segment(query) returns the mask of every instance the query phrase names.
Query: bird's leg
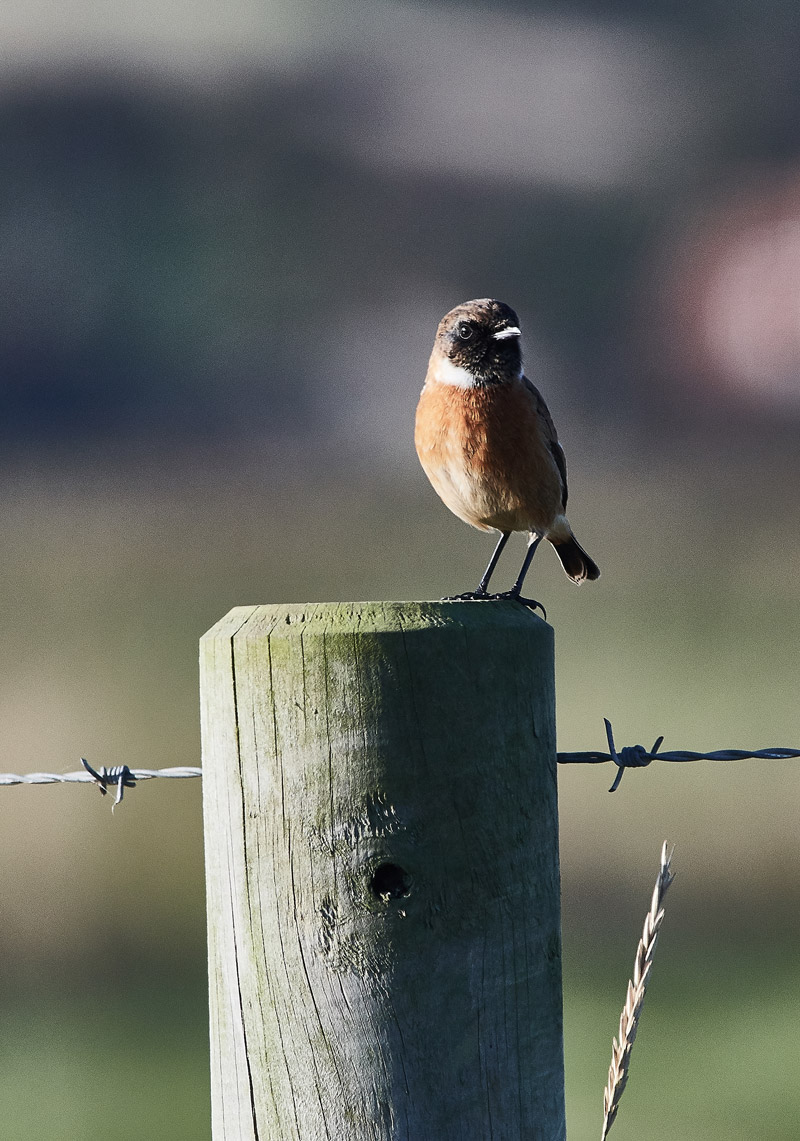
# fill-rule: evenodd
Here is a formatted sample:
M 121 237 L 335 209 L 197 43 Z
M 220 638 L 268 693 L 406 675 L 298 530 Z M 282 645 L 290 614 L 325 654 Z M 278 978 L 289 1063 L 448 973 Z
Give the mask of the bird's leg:
M 449 597 L 442 601 L 467 600 L 475 600 L 489 597 L 487 593 L 487 587 L 492 574 L 495 569 L 501 554 L 512 532 L 502 532 L 482 578 L 476 591 Z
M 543 536 L 535 532 L 530 532 L 527 552 L 517 579 L 510 591 L 505 592 L 492 597 L 514 599 L 533 609 L 540 608 L 546 619 L 546 612 L 542 604 L 535 600 L 521 597 L 521 589 L 537 548 Z
M 501 535 L 479 584 L 477 592 L 478 595 L 486 594 L 489 581 L 495 569 L 501 554 L 510 536 L 511 532 L 502 532 Z
M 517 579 L 510 593 L 513 597 L 519 597 L 521 592 L 522 586 L 542 536 L 532 531 L 529 540 L 527 552 Z

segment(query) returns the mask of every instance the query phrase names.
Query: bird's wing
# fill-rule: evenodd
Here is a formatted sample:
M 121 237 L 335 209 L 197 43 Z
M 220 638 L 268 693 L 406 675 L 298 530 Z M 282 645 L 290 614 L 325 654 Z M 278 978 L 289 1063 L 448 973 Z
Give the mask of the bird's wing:
M 568 493 L 566 460 L 564 451 L 558 440 L 556 429 L 548 408 L 541 394 L 525 375 L 521 378 L 529 391 L 535 403 L 536 414 L 539 420 L 546 443 L 559 471 L 562 485 L 562 507 L 566 508 Z

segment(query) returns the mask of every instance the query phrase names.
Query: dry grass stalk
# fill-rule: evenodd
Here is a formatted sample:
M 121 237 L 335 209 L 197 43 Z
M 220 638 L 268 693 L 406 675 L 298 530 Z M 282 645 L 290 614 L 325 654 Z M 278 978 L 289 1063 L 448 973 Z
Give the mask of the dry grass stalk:
M 663 900 L 674 877 L 670 867 L 673 852 L 667 852 L 667 842 L 662 845 L 660 868 L 652 896 L 651 905 L 644 922 L 643 932 L 637 948 L 633 976 L 628 985 L 625 1005 L 620 1017 L 619 1040 L 613 1039 L 612 1056 L 607 1085 L 604 1094 L 604 1117 L 601 1141 L 605 1140 L 617 1115 L 619 1104 L 627 1082 L 633 1044 L 635 1040 L 660 929 L 664 918 Z

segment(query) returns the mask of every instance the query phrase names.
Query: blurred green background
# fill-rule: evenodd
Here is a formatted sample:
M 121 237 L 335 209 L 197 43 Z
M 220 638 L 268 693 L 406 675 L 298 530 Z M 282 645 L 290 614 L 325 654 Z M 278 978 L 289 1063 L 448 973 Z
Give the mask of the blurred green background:
M 74 770 L 79 760 L 144 767 L 199 763 L 196 640 L 235 603 L 433 597 L 475 586 L 492 544 L 448 514 L 428 486 L 413 455 L 412 416 L 439 317 L 470 296 L 499 296 L 520 312 L 528 373 L 544 390 L 568 453 L 574 528 L 604 570 L 600 582 L 576 592 L 547 550 L 538 555 L 530 584 L 556 629 L 559 745 L 564 750 L 604 748 L 603 715 L 611 717 L 620 746 L 666 736 L 665 748 L 799 746 L 800 546 L 800 35 L 795 4 L 644 0 L 402 4 L 362 0 L 105 5 L 89 0 L 18 0 L 0 8 L 0 444 L 1 771 Z M 612 798 L 607 767 L 560 770 L 569 1133 L 575 1139 L 597 1135 L 611 1042 L 664 838 L 676 844 L 677 877 L 615 1138 L 790 1139 L 800 1135 L 800 835 L 800 761 L 654 767 L 629 774 Z M 0 788 L 0 1136 L 6 1141 L 209 1137 L 200 782 L 156 782 L 139 787 L 115 814 L 90 788 Z M 497 577 L 514 581 L 521 540 Z

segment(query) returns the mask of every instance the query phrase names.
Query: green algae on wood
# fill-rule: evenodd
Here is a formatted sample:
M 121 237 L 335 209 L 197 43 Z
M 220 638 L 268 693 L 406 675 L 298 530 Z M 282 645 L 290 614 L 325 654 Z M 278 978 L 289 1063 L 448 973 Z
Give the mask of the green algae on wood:
M 512 602 L 415 603 L 411 602 L 239 607 L 200 641 L 214 1141 L 520 1141 L 564 1139 L 559 892 L 552 629 L 539 618 Z

